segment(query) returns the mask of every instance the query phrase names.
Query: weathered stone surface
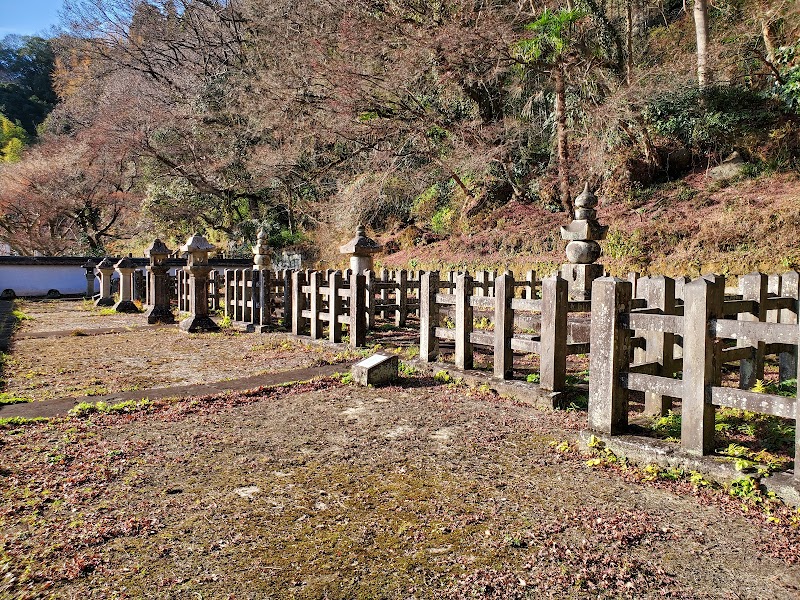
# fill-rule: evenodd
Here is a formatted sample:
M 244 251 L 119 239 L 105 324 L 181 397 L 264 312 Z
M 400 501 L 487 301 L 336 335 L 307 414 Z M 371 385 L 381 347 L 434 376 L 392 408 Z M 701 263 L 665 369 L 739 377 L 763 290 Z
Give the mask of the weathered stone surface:
M 168 277 L 168 268 L 164 263 L 171 251 L 160 239 L 156 238 L 153 244 L 146 252 L 151 262 L 147 269 L 150 275 L 149 280 L 150 290 L 148 295 L 151 303 L 150 307 L 146 314 L 148 324 L 162 323 L 171 324 L 175 321 L 170 304 L 170 283 Z
M 358 225 L 355 237 L 339 248 L 341 254 L 350 255 L 350 268 L 354 274 L 361 274 L 368 270 L 373 270 L 373 255 L 383 250 L 383 246 L 374 240 L 366 236 L 364 225 Z
M 608 227 L 599 224 L 596 218 L 596 212 L 594 208 L 598 202 L 597 197 L 591 192 L 587 182 L 582 192 L 574 201 L 575 211 L 575 218 L 570 224 L 561 227 L 561 238 L 570 241 L 566 248 L 566 253 L 569 263 L 562 265 L 562 277 L 568 281 L 569 293 L 569 300 L 585 301 L 591 298 L 591 282 L 603 274 L 602 267 L 593 264 L 601 255 L 602 251 L 597 241 L 605 239 Z
M 379 354 L 379 353 L 361 361 L 353 366 L 351 370 L 354 380 L 361 385 L 371 385 L 375 386 L 384 385 L 396 380 L 398 376 L 399 361 L 396 355 Z
M 100 282 L 100 296 L 94 306 L 112 306 L 115 304 L 111 289 L 111 280 L 116 261 L 112 258 L 107 256 L 97 265 L 97 270 L 99 274 Z
M 187 240 L 186 244 L 180 249 L 188 254 L 188 263 L 183 272 L 189 273 L 190 301 L 190 307 L 191 316 L 180 322 L 179 329 L 188 333 L 217 331 L 220 327 L 208 316 L 209 306 L 208 290 L 209 276 L 211 268 L 208 264 L 208 253 L 216 248 L 211 244 L 200 234 L 196 234 Z
M 590 264 L 595 262 L 601 255 L 601 249 L 599 245 L 596 241 L 571 241 L 566 248 L 566 254 L 570 263 L 579 264 Z
M 716 180 L 732 179 L 741 175 L 746 168 L 748 163 L 744 160 L 738 152 L 734 151 L 719 165 L 709 170 L 708 174 L 711 179 Z

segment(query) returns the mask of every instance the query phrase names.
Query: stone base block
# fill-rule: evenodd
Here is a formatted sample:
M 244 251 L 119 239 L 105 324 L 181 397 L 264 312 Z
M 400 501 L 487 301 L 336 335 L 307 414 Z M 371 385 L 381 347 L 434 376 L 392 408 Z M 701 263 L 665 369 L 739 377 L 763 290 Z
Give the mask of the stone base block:
M 597 279 L 603 276 L 603 266 L 598 264 L 568 264 L 562 264 L 561 271 L 561 277 L 568 281 L 568 292 L 570 301 L 586 301 L 591 299 L 592 282 Z
M 107 297 L 105 298 L 101 297 L 96 300 L 94 305 L 97 307 L 102 307 L 113 306 L 115 305 L 115 301 L 113 297 Z
M 397 355 L 376 354 L 366 359 L 361 361 L 353 366 L 351 370 L 354 380 L 361 385 L 372 385 L 376 386 L 385 385 L 396 380 L 398 376 L 399 361 Z
M 152 306 L 146 313 L 147 320 L 148 324 L 155 324 L 159 323 L 164 324 L 171 324 L 175 322 L 175 317 L 171 310 L 165 308 Z
M 189 333 L 214 332 L 219 331 L 219 327 L 211 318 L 206 315 L 198 315 L 196 316 L 191 316 L 180 322 L 179 327 L 182 331 Z
M 122 300 L 113 305 L 114 311 L 122 313 L 137 313 L 141 312 L 134 302 L 129 300 Z

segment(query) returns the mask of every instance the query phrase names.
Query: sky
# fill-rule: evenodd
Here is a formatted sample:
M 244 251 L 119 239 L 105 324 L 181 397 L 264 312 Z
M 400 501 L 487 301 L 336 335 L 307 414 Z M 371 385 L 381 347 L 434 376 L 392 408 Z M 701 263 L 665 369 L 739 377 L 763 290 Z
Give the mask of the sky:
M 10 34 L 31 35 L 45 33 L 53 25 L 59 24 L 58 12 L 62 9 L 63 0 L 0 0 L 0 38 Z

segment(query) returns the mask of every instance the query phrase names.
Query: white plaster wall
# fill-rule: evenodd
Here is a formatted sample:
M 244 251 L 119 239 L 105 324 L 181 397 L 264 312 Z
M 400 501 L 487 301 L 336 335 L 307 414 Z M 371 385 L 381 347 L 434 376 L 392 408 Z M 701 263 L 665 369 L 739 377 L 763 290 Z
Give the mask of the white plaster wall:
M 85 294 L 87 286 L 85 271 L 80 265 L 70 266 L 41 265 L 0 265 L 0 291 L 11 288 L 17 296 L 45 296 L 50 289 L 58 290 L 61 294 Z M 95 277 L 95 293 L 99 292 L 99 280 Z

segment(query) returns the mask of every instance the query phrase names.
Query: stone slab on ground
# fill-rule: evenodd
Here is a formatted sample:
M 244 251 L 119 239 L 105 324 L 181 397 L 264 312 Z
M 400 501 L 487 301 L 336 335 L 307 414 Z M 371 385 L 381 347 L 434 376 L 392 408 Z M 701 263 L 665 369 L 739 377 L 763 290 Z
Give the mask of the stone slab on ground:
M 353 366 L 351 370 L 354 380 L 362 386 L 372 385 L 376 386 L 389 384 L 397 379 L 399 362 L 397 355 L 390 355 L 382 353 L 378 353 L 357 363 Z
M 349 363 L 339 363 L 268 374 L 212 383 L 157 388 L 131 391 L 99 396 L 72 397 L 8 405 L 0 405 L 0 418 L 19 417 L 23 418 L 52 417 L 64 416 L 75 406 L 83 402 L 105 402 L 110 404 L 133 400 L 147 399 L 152 400 L 175 397 L 203 396 L 232 391 L 242 391 L 328 376 L 342 370 Z

